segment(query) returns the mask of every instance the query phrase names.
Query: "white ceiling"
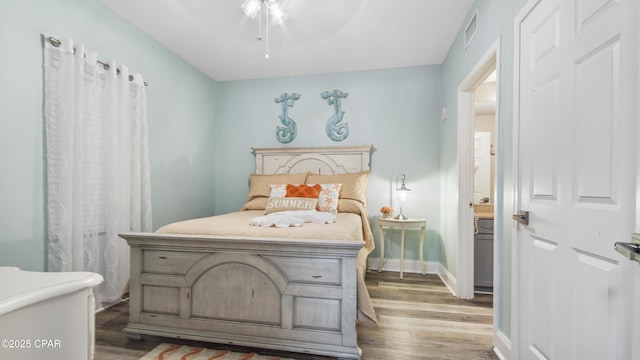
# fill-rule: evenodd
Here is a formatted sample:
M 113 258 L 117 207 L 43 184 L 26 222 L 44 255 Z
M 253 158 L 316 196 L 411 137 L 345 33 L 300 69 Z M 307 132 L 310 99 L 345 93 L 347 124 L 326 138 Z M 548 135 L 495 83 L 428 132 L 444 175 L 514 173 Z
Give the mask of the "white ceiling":
M 250 20 L 239 7 L 244 0 L 98 0 L 110 9 L 216 81 L 221 81 L 402 67 L 409 66 L 441 64 L 445 57 L 474 0 L 290 0 L 285 9 L 288 19 L 283 24 L 270 27 L 269 34 L 270 59 L 265 59 L 265 39 L 258 43 L 258 20 Z

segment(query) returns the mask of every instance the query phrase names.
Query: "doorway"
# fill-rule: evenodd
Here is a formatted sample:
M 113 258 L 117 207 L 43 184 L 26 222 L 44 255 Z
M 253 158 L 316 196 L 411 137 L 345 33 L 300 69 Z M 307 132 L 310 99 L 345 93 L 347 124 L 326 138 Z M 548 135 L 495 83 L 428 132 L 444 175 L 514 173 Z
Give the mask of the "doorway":
M 474 293 L 493 294 L 494 234 L 495 194 L 495 146 L 497 138 L 496 133 L 496 69 L 474 90 L 474 101 L 475 107 L 473 119 L 473 194 L 474 229 L 473 237 L 474 251 Z
M 494 108 L 499 109 L 500 88 L 499 75 L 499 55 L 500 40 L 498 39 L 488 50 L 458 87 L 458 216 L 458 245 L 457 296 L 464 299 L 473 299 L 475 290 L 475 252 L 476 248 L 474 236 L 476 225 L 474 214 L 474 179 L 476 158 L 474 152 L 475 144 L 476 90 L 495 72 L 494 86 L 495 90 Z M 488 192 L 481 195 L 476 195 L 478 202 L 475 207 L 485 205 L 493 219 L 494 207 L 489 205 L 495 204 L 495 181 L 488 180 Z M 499 121 L 499 115 L 496 110 L 494 118 L 493 128 L 491 132 L 494 137 L 492 154 L 490 159 L 497 165 L 499 157 L 499 150 L 497 144 Z M 492 258 L 496 260 L 496 242 L 491 240 L 492 244 L 488 251 Z M 500 268 L 497 261 L 492 261 L 492 275 L 494 280 L 497 276 L 496 269 Z M 496 165 L 489 172 L 492 178 L 496 179 Z M 479 203 L 487 198 L 487 203 Z M 489 223 L 493 224 L 492 218 Z

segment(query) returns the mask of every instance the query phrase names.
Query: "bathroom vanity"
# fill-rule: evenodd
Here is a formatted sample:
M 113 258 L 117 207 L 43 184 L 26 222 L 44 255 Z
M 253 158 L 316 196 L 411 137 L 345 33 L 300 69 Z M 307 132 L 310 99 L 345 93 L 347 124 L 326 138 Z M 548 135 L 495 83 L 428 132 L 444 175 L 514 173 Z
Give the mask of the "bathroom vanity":
M 480 292 L 493 293 L 493 288 L 494 241 L 494 222 L 493 211 L 489 212 L 488 209 L 479 209 L 475 211 L 476 221 L 476 228 L 474 234 L 474 288 L 476 292 Z

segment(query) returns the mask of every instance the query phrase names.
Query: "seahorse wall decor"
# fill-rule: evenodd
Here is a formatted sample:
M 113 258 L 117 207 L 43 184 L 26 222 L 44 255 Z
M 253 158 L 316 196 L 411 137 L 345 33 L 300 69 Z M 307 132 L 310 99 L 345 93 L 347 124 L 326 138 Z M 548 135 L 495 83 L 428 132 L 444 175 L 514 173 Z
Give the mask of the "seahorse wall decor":
M 289 143 L 294 140 L 297 135 L 297 126 L 294 120 L 288 117 L 288 108 L 293 107 L 296 100 L 300 99 L 301 95 L 293 92 L 290 96 L 288 93 L 284 93 L 279 97 L 274 99 L 275 103 L 281 103 L 282 113 L 279 117 L 281 122 L 284 126 L 278 126 L 276 132 L 276 136 L 279 142 L 284 143 Z
M 326 91 L 320 94 L 322 98 L 327 100 L 329 105 L 334 105 L 335 113 L 334 115 L 330 117 L 326 124 L 326 131 L 329 138 L 334 141 L 342 141 L 348 137 L 349 133 L 348 123 L 345 122 L 338 124 L 342 119 L 345 113 L 345 112 L 341 110 L 341 101 L 349 95 L 346 93 L 336 89 L 332 92 Z

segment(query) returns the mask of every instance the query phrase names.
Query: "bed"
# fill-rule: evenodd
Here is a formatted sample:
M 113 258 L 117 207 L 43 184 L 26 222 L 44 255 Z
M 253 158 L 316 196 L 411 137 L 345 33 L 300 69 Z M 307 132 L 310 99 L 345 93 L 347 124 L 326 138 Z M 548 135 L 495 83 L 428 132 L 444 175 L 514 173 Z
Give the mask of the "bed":
M 119 235 L 130 244 L 131 259 L 129 323 L 124 329 L 130 339 L 141 339 L 144 334 L 337 357 L 343 359 L 360 359 L 361 353 L 357 343 L 356 325 L 376 325 L 376 318 L 364 281 L 367 257 L 374 247 L 367 211 L 367 195 L 371 144 L 366 146 L 253 148 L 256 160 L 255 174 L 249 174 L 248 199 L 240 211 L 206 218 L 186 220 L 164 226 L 153 233 L 127 233 Z M 302 226 L 251 226 L 251 221 L 270 217 L 265 214 L 274 202 L 276 188 L 285 184 L 316 186 L 322 183 L 322 192 L 340 183 L 338 197 L 322 204 L 334 206 L 323 214 L 333 213 L 335 221 L 328 223 L 305 222 Z

